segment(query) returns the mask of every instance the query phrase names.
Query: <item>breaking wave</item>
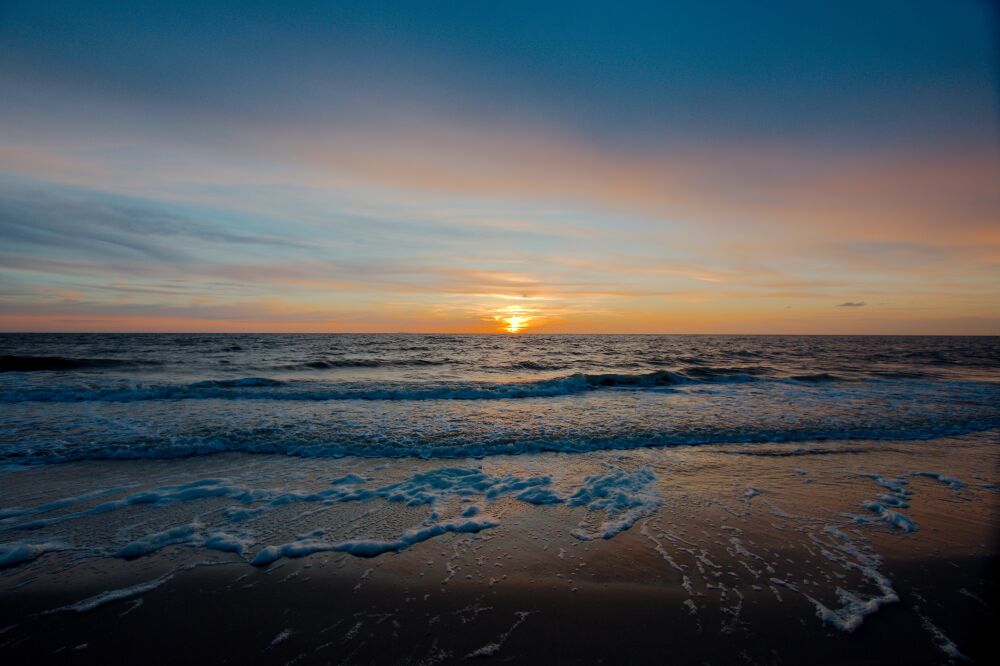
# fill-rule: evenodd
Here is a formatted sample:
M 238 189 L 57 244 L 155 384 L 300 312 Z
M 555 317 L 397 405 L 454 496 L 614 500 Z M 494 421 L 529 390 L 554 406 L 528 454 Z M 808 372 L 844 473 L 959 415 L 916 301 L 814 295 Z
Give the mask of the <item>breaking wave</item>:
M 607 389 L 669 391 L 674 387 L 724 383 L 765 382 L 815 384 L 833 382 L 859 382 L 828 373 L 773 377 L 769 371 L 749 368 L 695 368 L 675 372 L 663 370 L 645 373 L 579 373 L 539 380 L 504 382 L 472 381 L 438 382 L 353 382 L 285 381 L 264 377 L 207 380 L 184 384 L 116 384 L 104 386 L 68 386 L 22 387 L 0 392 L 0 403 L 41 402 L 127 402 L 161 400 L 194 400 L 198 399 L 323 401 L 354 400 L 385 401 L 525 399 L 565 396 Z

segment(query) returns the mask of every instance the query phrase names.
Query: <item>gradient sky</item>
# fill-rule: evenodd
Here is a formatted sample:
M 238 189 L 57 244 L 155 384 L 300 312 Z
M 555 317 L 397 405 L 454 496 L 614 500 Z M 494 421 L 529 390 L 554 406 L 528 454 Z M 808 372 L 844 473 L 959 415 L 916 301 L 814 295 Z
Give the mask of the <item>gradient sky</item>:
M 512 316 L 536 332 L 927 333 L 1000 334 L 1000 14 L 991 0 L 787 2 L 278 2 L 1 0 L 0 5 L 0 331 L 499 331 Z

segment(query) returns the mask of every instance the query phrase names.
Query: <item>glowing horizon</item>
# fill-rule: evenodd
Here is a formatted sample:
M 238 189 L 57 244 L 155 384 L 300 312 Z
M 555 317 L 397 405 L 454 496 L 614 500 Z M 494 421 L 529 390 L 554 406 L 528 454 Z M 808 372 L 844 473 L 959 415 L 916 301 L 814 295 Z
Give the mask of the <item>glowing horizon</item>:
M 988 3 L 901 2 L 713 8 L 700 3 L 637 3 L 613 10 L 601 4 L 483 6 L 444 2 L 432 6 L 266 3 L 247 11 L 209 2 L 136 11 L 121 3 L 35 3 L 10 1 L 0 26 L 0 80 L 6 93 L 0 120 L 0 331 L 615 333 L 771 333 L 1000 334 L 1000 139 L 997 80 L 998 14 Z

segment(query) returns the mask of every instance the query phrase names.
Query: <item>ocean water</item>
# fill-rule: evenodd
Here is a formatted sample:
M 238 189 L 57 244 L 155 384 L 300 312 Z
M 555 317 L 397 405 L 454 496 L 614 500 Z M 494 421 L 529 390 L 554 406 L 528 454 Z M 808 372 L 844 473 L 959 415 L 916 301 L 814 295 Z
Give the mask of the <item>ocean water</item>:
M 278 654 L 275 641 L 306 656 L 328 649 L 331 661 L 379 661 L 409 626 L 420 629 L 408 644 L 427 647 L 426 661 L 494 654 L 514 630 L 541 646 L 563 625 L 584 626 L 618 580 L 648 596 L 625 629 L 656 618 L 670 631 L 643 631 L 650 660 L 690 645 L 726 646 L 753 661 L 773 660 L 776 626 L 795 631 L 816 656 L 787 655 L 794 662 L 880 660 L 923 664 L 962 656 L 988 663 L 975 624 L 995 586 L 974 562 L 996 553 L 1000 404 L 1000 339 L 889 337 L 338 335 L 7 335 L 0 336 L 0 621 L 13 660 L 84 645 L 94 661 L 112 661 L 118 643 L 97 647 L 104 636 L 131 635 L 147 646 L 163 632 L 158 609 L 194 605 L 190 584 L 228 601 L 216 619 L 194 620 L 183 632 L 210 631 L 212 640 L 240 623 L 232 608 L 256 608 L 230 645 L 260 638 L 259 652 L 244 659 L 288 663 L 297 653 Z M 583 662 L 600 653 L 608 662 L 634 648 L 594 627 L 574 635 Z M 878 624 L 879 657 L 872 657 L 870 639 L 847 641 L 872 615 L 897 604 L 910 620 Z M 911 561 L 924 561 L 945 572 L 939 585 L 907 572 Z M 125 618 L 121 633 L 103 631 L 112 617 Z M 299 602 L 306 589 L 324 595 L 316 604 Z M 425 641 L 428 622 L 437 622 L 435 643 Z
M 5 464 L 117 458 L 166 458 L 230 451 L 336 456 L 451 458 L 540 451 L 586 451 L 681 445 L 830 440 L 894 440 L 931 439 L 1000 427 L 1000 337 L 474 335 L 402 335 L 0 334 L 0 461 Z

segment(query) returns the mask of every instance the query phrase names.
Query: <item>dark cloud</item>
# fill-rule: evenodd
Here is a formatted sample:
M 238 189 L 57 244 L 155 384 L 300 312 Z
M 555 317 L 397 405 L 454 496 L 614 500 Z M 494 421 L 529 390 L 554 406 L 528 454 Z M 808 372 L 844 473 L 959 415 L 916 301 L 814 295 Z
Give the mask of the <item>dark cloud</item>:
M 857 301 L 855 302 L 850 301 L 838 304 L 836 307 L 862 307 L 867 304 L 863 301 Z

